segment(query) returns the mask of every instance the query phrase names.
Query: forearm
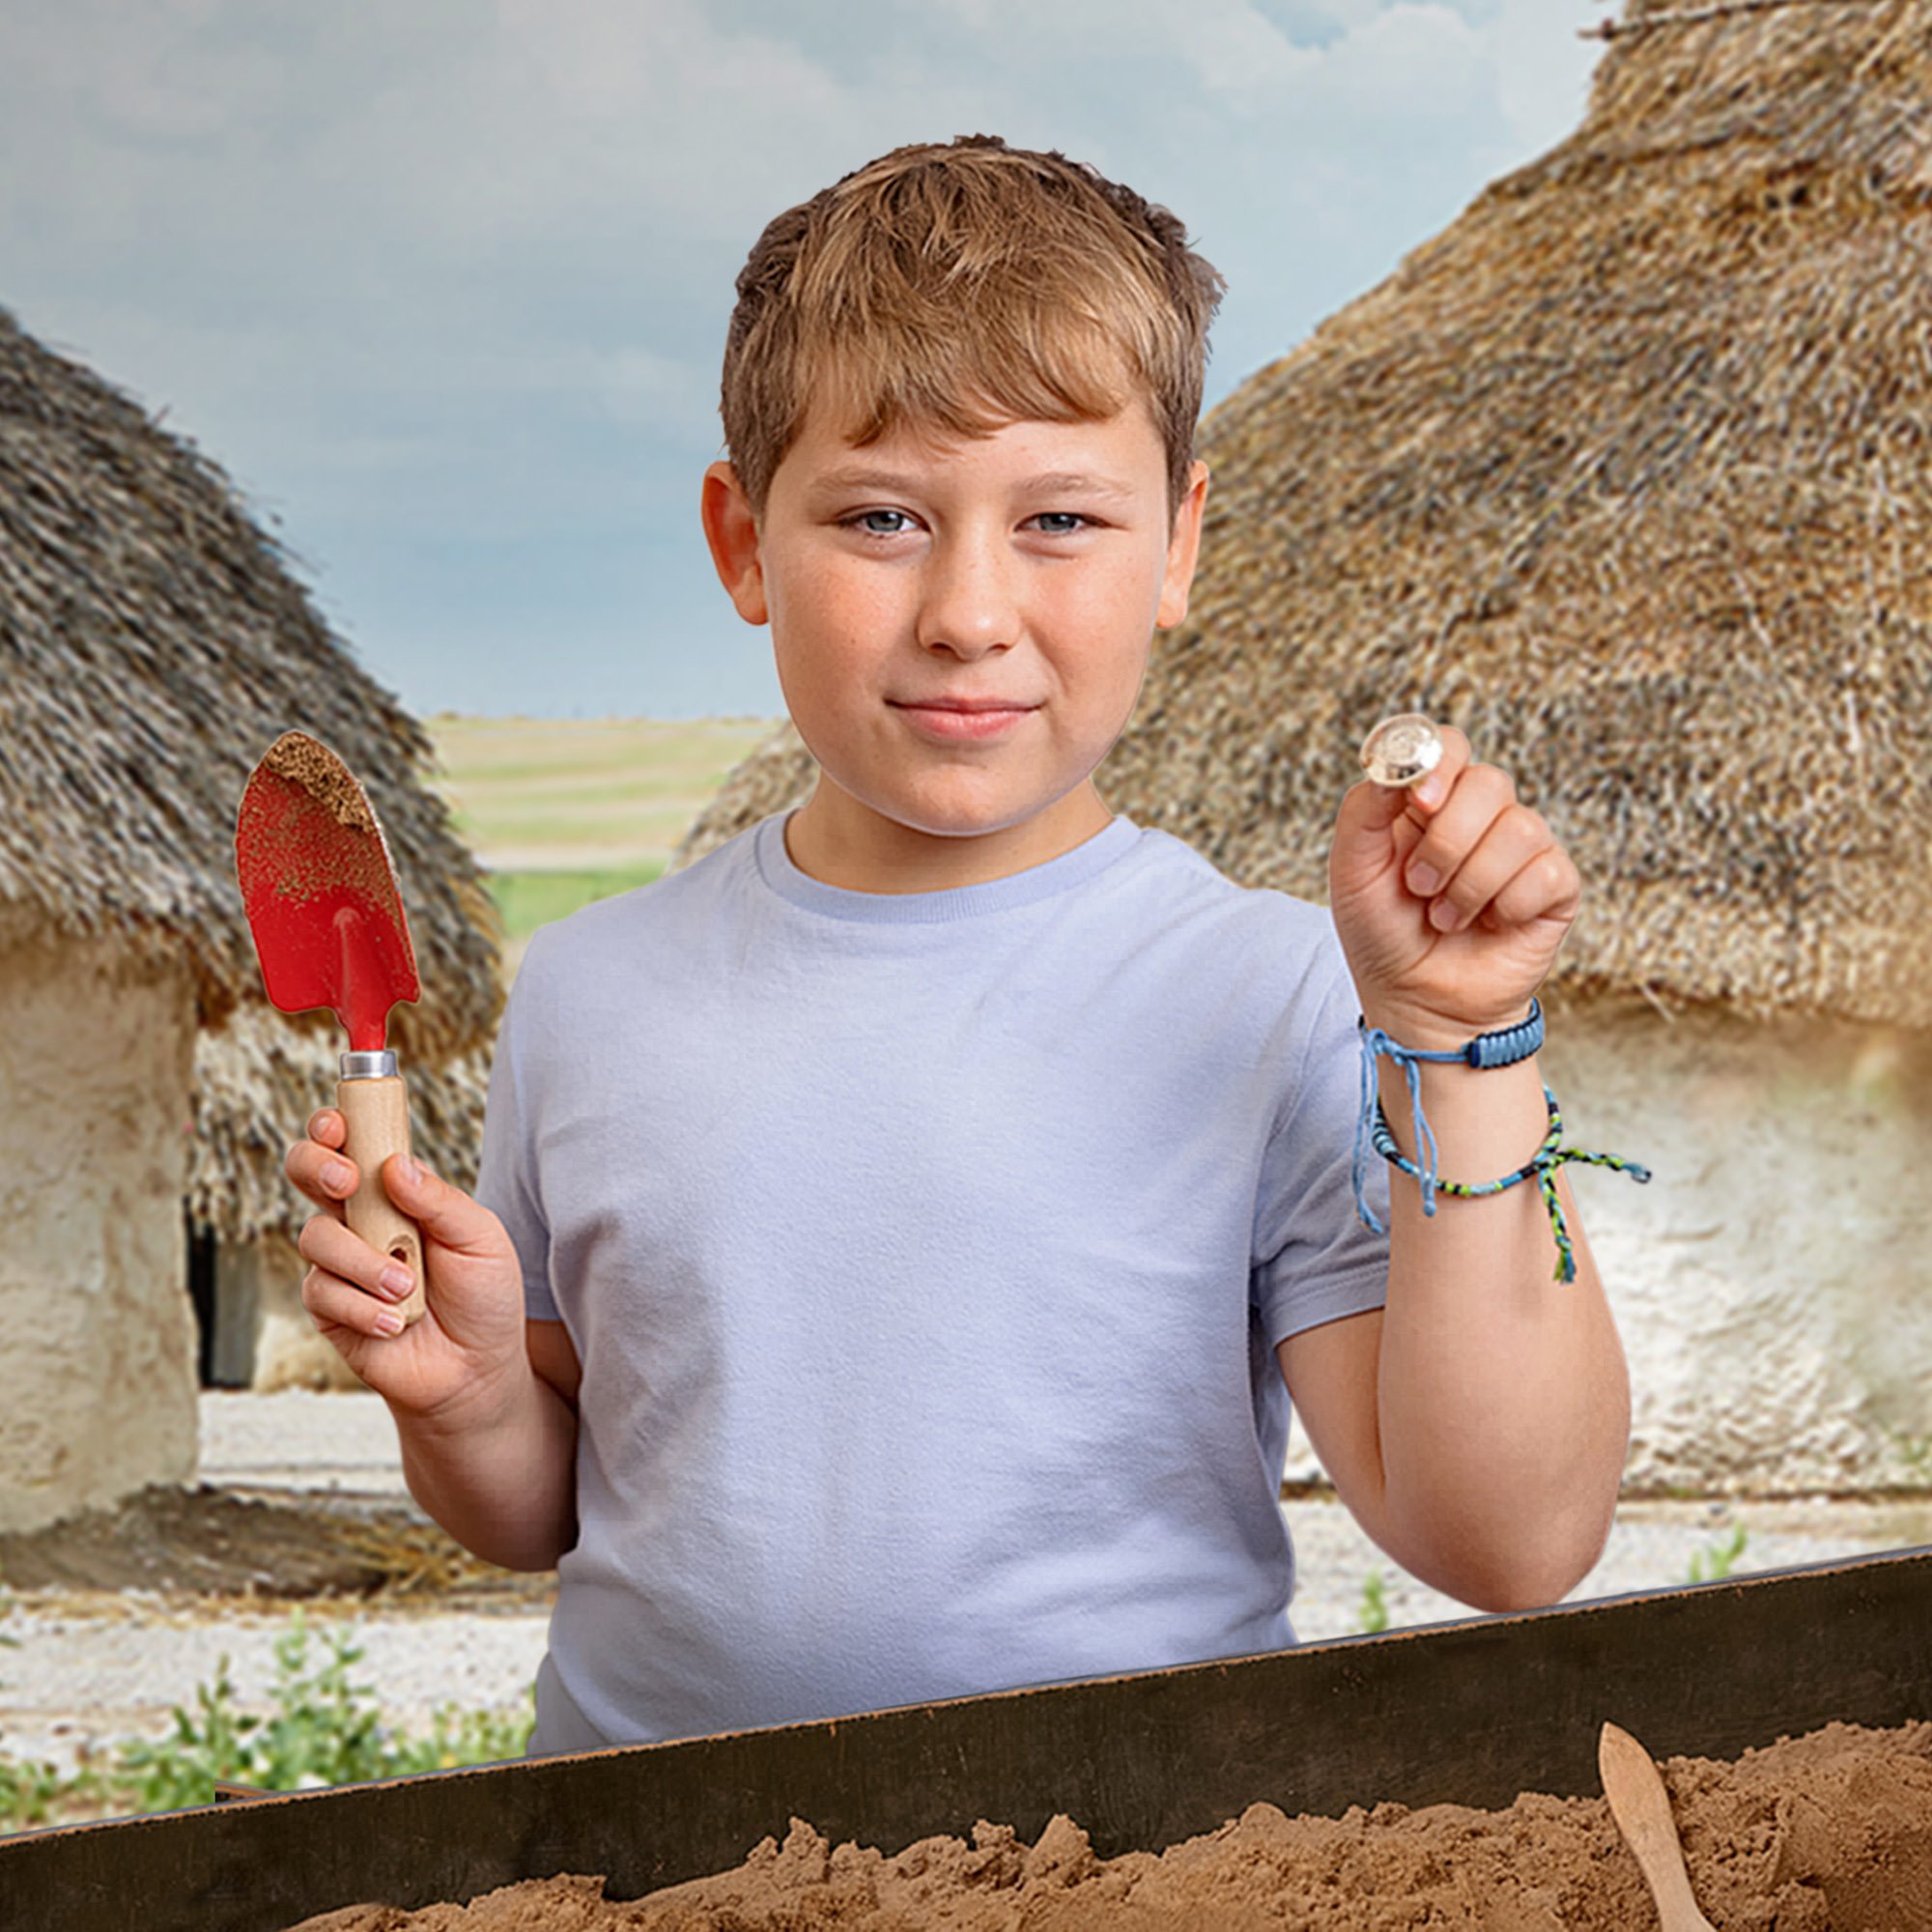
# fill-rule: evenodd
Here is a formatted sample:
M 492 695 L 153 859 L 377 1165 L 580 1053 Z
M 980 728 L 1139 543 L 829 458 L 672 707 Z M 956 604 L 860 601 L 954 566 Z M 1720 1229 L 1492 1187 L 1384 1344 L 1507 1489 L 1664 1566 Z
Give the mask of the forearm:
M 1435 1214 L 1425 1215 L 1418 1181 L 1392 1170 L 1389 1287 L 1380 1345 L 1378 1408 L 1386 1531 L 1415 1569 L 1461 1600 L 1492 1609 L 1555 1602 L 1588 1572 L 1606 1537 L 1629 1439 L 1629 1385 L 1624 1356 L 1564 1174 L 1556 1181 L 1577 1267 L 1574 1282 L 1553 1280 L 1557 1255 L 1548 1211 L 1533 1180 L 1474 1200 L 1437 1193 Z M 1436 1144 L 1436 1175 L 1463 1182 L 1493 1179 L 1520 1166 L 1544 1139 L 1549 1123 L 1535 1059 L 1498 1069 L 1422 1064 L 1422 1104 Z M 1399 1067 L 1378 1059 L 1381 1099 L 1400 1150 L 1420 1163 L 1406 1082 Z M 1420 1039 L 1402 1043 L 1430 1047 L 1462 1043 Z
M 535 1571 L 553 1568 L 577 1540 L 575 1479 L 577 1413 L 561 1395 L 526 1364 L 523 1375 L 501 1391 L 445 1418 L 426 1420 L 390 1407 L 397 1424 L 405 1480 L 412 1496 L 456 1541 L 485 1560 L 510 1570 Z

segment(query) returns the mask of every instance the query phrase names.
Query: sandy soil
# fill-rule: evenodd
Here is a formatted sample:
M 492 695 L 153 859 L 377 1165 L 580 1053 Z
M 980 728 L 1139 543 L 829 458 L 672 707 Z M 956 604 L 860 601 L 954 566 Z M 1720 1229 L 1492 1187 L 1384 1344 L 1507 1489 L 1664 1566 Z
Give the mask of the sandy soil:
M 979 1824 L 970 1844 L 951 1836 L 924 1839 L 890 1859 L 857 1844 L 833 1845 L 798 1819 L 781 1844 L 766 1838 L 735 1871 L 675 1887 L 629 1903 L 606 1900 L 602 1877 L 566 1874 L 413 1912 L 371 1902 L 308 1918 L 289 1932 L 904 1932 L 940 1925 L 956 1932 L 1181 1932 L 1183 1928 L 1332 1928 L 1354 1932 L 1645 1932 L 1659 1923 L 1648 1889 L 1604 1801 L 1525 1794 L 1505 1810 L 1380 1804 L 1334 1818 L 1288 1817 L 1267 1804 L 1166 1852 L 1097 1860 L 1077 1823 L 1058 1816 L 1031 1847 L 1005 1826 Z M 1672 1757 L 1662 1767 L 1698 1903 L 1724 1932 L 1892 1932 L 1932 1923 L 1932 1721 L 1885 1731 L 1838 1724 L 1726 1761 Z

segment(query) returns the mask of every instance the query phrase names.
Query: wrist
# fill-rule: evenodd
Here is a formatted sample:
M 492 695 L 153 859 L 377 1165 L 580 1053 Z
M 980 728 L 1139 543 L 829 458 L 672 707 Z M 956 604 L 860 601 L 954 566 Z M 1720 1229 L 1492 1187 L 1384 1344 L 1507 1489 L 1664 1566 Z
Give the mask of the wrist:
M 473 1439 L 491 1434 L 514 1418 L 534 1394 L 541 1394 L 541 1380 L 526 1353 L 468 1378 L 442 1398 L 425 1406 L 408 1406 L 384 1392 L 384 1399 L 400 1435 L 407 1434 L 426 1443 L 444 1443 Z
M 1363 1002 L 1361 1016 L 1366 1028 L 1382 1032 L 1399 1046 L 1421 1052 L 1459 1052 L 1480 1035 L 1506 1031 L 1529 1022 L 1536 1002 L 1530 997 L 1477 1017 L 1463 1017 L 1424 1008 L 1388 1001 Z

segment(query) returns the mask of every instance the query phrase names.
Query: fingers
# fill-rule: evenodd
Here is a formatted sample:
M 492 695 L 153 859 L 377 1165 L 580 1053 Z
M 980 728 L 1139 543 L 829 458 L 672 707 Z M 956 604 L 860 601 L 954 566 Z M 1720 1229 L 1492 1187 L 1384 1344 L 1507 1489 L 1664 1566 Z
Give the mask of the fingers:
M 382 1179 L 390 1200 L 398 1209 L 415 1222 L 425 1237 L 466 1256 L 499 1258 L 512 1249 L 500 1219 L 467 1193 L 400 1154 L 390 1156 L 383 1165 Z
M 1472 759 L 1472 748 L 1465 734 L 1453 725 L 1436 725 L 1442 745 L 1441 757 L 1427 777 L 1413 785 L 1398 792 L 1412 821 L 1426 830 L 1434 815 L 1448 798 Z
M 317 1213 L 305 1223 L 298 1241 L 298 1252 L 312 1264 L 300 1289 L 304 1307 L 322 1325 L 337 1324 L 369 1334 L 394 1335 L 404 1324 L 393 1304 L 408 1296 L 413 1284 L 408 1270 L 374 1249 L 330 1215 Z
M 1403 861 L 1403 881 L 1413 896 L 1430 901 L 1431 924 L 1443 933 L 1460 931 L 1481 918 L 1488 927 L 1521 923 L 1544 915 L 1574 911 L 1581 894 L 1577 872 L 1542 815 L 1517 802 L 1513 781 L 1497 767 L 1470 764 L 1460 773 L 1449 795 Z
M 301 1193 L 341 1219 L 344 1211 L 341 1204 L 355 1192 L 360 1178 L 355 1164 L 339 1153 L 346 1136 L 346 1124 L 338 1112 L 323 1110 L 312 1116 L 308 1125 L 309 1138 L 293 1145 L 285 1158 L 285 1174 Z
M 298 1241 L 298 1252 L 312 1264 L 301 1285 L 301 1301 L 325 1335 L 341 1326 L 365 1335 L 394 1336 L 406 1325 L 393 1305 L 410 1294 L 414 1280 L 385 1254 L 380 1253 L 347 1228 L 345 1204 L 361 1179 L 356 1164 L 341 1154 L 348 1125 L 337 1110 L 322 1109 L 310 1118 L 307 1138 L 291 1148 L 285 1159 L 285 1171 L 298 1189 L 326 1209 L 305 1223 Z
M 1572 919 L 1581 903 L 1580 874 L 1565 851 L 1553 843 L 1536 854 L 1492 899 L 1479 915 L 1485 924 L 1496 928 L 1524 925 L 1540 918 Z
M 1410 787 L 1383 786 L 1364 778 L 1345 795 L 1331 849 L 1331 897 L 1338 880 L 1380 872 L 1392 849 L 1397 867 L 1406 867 L 1410 853 L 1426 835 L 1435 816 L 1470 761 L 1471 750 L 1467 737 L 1454 726 L 1437 726 L 1443 752 L 1435 768 L 1421 781 Z

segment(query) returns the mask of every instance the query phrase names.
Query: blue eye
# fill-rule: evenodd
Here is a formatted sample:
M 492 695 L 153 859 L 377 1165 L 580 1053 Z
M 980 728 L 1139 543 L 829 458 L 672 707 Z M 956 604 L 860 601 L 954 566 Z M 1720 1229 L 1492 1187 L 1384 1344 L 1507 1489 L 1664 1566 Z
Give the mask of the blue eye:
M 855 514 L 840 521 L 840 527 L 859 530 L 862 534 L 882 539 L 906 533 L 913 521 L 908 513 L 895 509 L 881 509 Z M 1050 535 L 1071 535 L 1093 526 L 1093 520 L 1080 513 L 1065 512 L 1041 512 L 1029 522 L 1051 525 L 1058 519 L 1059 527 L 1047 527 L 1042 533 Z M 881 529 L 875 526 L 873 519 L 901 519 L 899 527 Z

